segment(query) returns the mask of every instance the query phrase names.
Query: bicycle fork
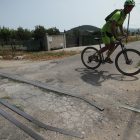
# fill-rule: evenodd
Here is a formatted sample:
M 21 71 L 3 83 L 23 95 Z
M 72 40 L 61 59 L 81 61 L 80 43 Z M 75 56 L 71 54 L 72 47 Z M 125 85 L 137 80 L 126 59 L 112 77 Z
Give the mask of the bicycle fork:
M 128 59 L 128 57 L 125 46 L 123 45 L 125 44 L 121 45 L 121 46 L 123 53 L 126 63 L 127 64 L 131 64 L 131 60 Z

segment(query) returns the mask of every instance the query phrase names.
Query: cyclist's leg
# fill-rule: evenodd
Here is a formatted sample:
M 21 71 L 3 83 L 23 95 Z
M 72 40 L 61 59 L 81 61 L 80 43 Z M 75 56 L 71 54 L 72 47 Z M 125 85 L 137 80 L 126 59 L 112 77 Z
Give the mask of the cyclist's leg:
M 106 51 L 107 50 L 113 51 L 111 50 L 113 50 L 115 46 L 114 41 L 114 36 L 112 34 L 105 31 L 106 32 L 101 32 L 102 34 L 102 39 L 105 45 L 105 47 L 104 47 L 100 50 L 98 51 L 98 55 L 99 55 Z M 111 64 L 112 63 L 114 62 L 110 59 L 112 58 L 108 58 L 107 61 L 107 62 Z
M 110 50 L 108 49 L 112 48 L 112 42 L 114 38 L 114 37 L 108 35 L 106 31 L 103 29 L 102 28 L 101 33 L 102 38 L 104 45 L 105 43 L 105 47 L 101 48 L 98 52 L 99 55 L 106 51 L 106 50 Z
M 110 40 L 107 36 L 106 38 L 102 38 L 103 42 L 105 43 L 105 47 L 102 48 L 97 52 L 93 55 L 93 60 L 94 58 L 97 63 L 98 61 L 98 59 L 99 55 L 100 55 L 107 50 L 109 50 L 111 48 L 111 44 L 107 42 L 110 42 Z M 106 45 L 106 43 L 107 43 L 107 44 Z
M 114 41 L 114 37 L 113 35 L 110 39 L 110 46 L 109 50 L 112 51 L 115 47 Z
M 114 43 L 112 42 L 114 42 L 114 38 L 112 34 L 104 30 L 104 28 L 102 28 L 101 33 L 102 39 L 105 45 L 105 47 L 101 48 L 98 52 L 93 55 L 93 58 L 96 59 L 94 60 L 98 62 L 98 56 L 100 55 L 107 50 L 111 49 L 111 51 L 114 47 Z M 114 62 L 110 59 L 112 58 L 109 58 L 109 63 L 113 63 Z
M 105 47 L 101 48 L 98 52 L 99 55 L 106 51 L 107 50 L 109 50 L 111 48 L 111 44 L 105 44 Z

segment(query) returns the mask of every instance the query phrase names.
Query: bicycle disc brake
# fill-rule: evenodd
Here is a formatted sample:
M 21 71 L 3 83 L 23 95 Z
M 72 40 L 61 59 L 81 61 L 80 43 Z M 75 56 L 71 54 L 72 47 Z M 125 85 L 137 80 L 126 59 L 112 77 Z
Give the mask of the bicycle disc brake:
M 131 65 L 133 62 L 130 58 L 126 63 L 126 64 Z

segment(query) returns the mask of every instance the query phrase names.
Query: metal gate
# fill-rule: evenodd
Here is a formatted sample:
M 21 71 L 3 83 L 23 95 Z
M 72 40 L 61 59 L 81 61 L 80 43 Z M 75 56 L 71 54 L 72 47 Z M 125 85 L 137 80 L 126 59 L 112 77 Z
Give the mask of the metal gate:
M 82 46 L 82 36 L 78 36 L 80 37 L 67 37 L 66 40 L 66 46 L 67 48 L 71 47 L 75 47 Z
M 96 38 L 101 38 L 101 36 L 99 35 L 83 35 L 82 42 L 83 47 L 84 46 L 93 45 L 97 45 L 99 42 L 93 39 Z M 102 39 L 100 42 L 101 43 L 103 43 Z

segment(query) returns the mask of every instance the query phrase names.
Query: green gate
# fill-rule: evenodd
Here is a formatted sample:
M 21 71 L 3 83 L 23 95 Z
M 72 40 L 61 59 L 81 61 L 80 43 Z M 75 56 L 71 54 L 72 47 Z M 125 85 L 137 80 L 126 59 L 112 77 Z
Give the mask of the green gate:
M 95 45 L 99 44 L 99 42 L 93 39 L 96 38 L 101 38 L 101 36 L 99 35 L 83 35 L 82 38 L 82 46 Z M 100 42 L 101 43 L 103 43 L 102 39 Z
M 45 46 L 46 42 L 45 44 L 45 38 L 43 38 L 41 39 L 29 41 L 26 41 L 26 46 L 28 51 L 45 51 L 46 49 L 46 44 Z

